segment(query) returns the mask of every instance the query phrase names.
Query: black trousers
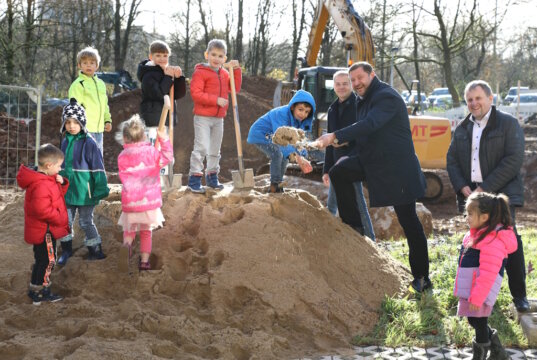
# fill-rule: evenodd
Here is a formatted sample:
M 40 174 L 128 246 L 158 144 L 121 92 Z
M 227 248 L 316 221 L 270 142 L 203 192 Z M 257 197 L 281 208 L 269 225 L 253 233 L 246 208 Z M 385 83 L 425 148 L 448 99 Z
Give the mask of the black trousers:
M 328 174 L 335 191 L 338 205 L 339 214 L 343 222 L 354 227 L 361 223 L 358 209 L 355 196 L 353 183 L 357 181 L 367 181 L 364 169 L 358 157 L 351 157 L 340 162 L 332 167 Z M 409 261 L 412 273 L 414 278 L 429 277 L 429 263 L 427 239 L 424 232 L 423 227 L 416 213 L 416 204 L 414 200 L 412 203 L 397 205 L 393 206 L 400 224 L 405 234 L 409 248 Z
M 508 283 L 511 294 L 513 297 L 522 298 L 526 297 L 526 273 L 525 262 L 522 239 L 520 235 L 518 234 L 516 226 L 516 207 L 511 205 L 510 209 L 514 232 L 515 232 L 517 239 L 517 250 L 513 253 L 508 255 L 506 270 L 508 277 Z M 471 190 L 475 190 L 480 184 L 472 183 L 470 185 Z M 459 211 L 463 213 L 465 209 L 461 207 Z M 460 204 L 465 204 L 461 200 Z
M 475 342 L 483 344 L 484 343 L 488 343 L 490 339 L 492 332 L 491 328 L 488 325 L 488 317 L 467 317 L 468 321 L 470 325 L 474 328 L 476 336 L 475 337 Z
M 32 270 L 31 279 L 31 284 L 39 286 L 43 285 L 48 287 L 50 283 L 49 277 L 55 263 L 56 255 L 56 240 L 49 235 L 49 239 L 46 235 L 43 242 L 33 246 L 34 258 L 35 262 Z
M 506 270 L 508 277 L 509 288 L 512 296 L 520 298 L 526 297 L 526 273 L 525 262 L 522 239 L 518 232 L 517 232 L 515 219 L 516 217 L 516 209 L 514 206 L 510 206 L 511 215 L 513 224 L 513 228 L 517 239 L 517 250 L 513 253 L 508 255 Z

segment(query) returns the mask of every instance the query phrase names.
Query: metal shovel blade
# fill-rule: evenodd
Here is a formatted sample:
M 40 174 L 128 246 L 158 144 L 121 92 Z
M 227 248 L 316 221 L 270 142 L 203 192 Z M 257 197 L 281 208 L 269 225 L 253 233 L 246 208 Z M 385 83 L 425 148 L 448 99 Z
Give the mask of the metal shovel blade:
M 232 170 L 231 172 L 232 176 L 233 184 L 235 188 L 253 188 L 255 184 L 254 178 L 254 174 L 252 169 L 246 169 L 242 171 L 238 170 Z

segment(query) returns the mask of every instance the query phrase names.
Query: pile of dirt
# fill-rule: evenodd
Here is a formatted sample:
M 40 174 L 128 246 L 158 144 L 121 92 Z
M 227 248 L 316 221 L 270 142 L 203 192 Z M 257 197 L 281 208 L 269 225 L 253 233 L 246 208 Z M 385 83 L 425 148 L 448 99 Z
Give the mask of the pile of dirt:
M 385 295 L 404 294 L 409 280 L 409 271 L 379 248 L 325 211 L 317 200 L 307 192 L 295 191 L 273 196 L 264 195 L 255 190 L 247 192 L 230 192 L 230 186 L 218 194 L 196 195 L 181 190 L 165 194 L 163 210 L 166 220 L 165 227 L 154 232 L 152 262 L 154 270 L 140 273 L 136 270 L 137 250 L 131 263 L 132 274 L 117 272 L 122 235 L 116 224 L 120 212 L 119 185 L 109 199 L 96 208 L 95 220 L 103 239 L 103 246 L 108 257 L 101 261 L 88 261 L 79 230 L 74 241 L 75 254 L 64 267 L 54 269 L 52 288 L 66 298 L 63 302 L 33 306 L 26 295 L 32 260 L 31 247 L 23 242 L 23 214 L 22 197 L 0 212 L 0 272 L 0 351 L 4 359 L 41 357 L 44 353 L 55 358 L 105 358 L 272 359 L 293 358 L 338 352 L 344 354 L 350 352 L 350 340 L 354 335 L 369 333 L 378 321 L 378 309 Z

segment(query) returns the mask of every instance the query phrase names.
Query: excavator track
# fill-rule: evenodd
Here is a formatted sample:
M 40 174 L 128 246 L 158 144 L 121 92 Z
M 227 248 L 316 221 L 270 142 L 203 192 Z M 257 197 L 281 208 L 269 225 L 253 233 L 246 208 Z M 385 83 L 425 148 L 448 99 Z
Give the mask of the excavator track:
M 423 169 L 427 185 L 426 193 L 424 197 L 419 200 L 425 203 L 434 204 L 439 203 L 443 203 L 449 201 L 454 201 L 455 197 L 455 193 L 451 185 L 447 171 L 442 169 Z

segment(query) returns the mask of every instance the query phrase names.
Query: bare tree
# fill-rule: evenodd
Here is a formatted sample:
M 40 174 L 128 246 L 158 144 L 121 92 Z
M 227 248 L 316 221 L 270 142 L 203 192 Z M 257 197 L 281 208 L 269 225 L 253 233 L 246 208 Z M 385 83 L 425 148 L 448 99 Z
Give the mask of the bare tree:
M 115 31 L 114 56 L 115 70 L 122 70 L 124 67 L 125 61 L 127 54 L 129 42 L 129 38 L 134 20 L 139 14 L 138 8 L 142 0 L 131 0 L 130 6 L 126 20 L 126 26 L 122 35 L 121 26 L 122 21 L 125 20 L 125 13 L 124 9 L 126 4 L 122 5 L 121 0 L 115 0 L 114 33 Z
M 292 0 L 293 31 L 292 48 L 291 64 L 289 72 L 289 80 L 292 81 L 295 75 L 296 63 L 301 40 L 305 24 L 305 12 L 306 14 L 305 0 Z M 297 1 L 301 1 L 301 5 L 300 14 L 298 12 Z
M 337 27 L 333 24 L 331 20 L 329 19 L 325 28 L 321 44 L 320 53 L 321 66 L 327 66 L 334 65 L 331 61 L 332 50 L 339 34 Z
M 13 40 L 14 36 L 14 27 L 15 17 L 14 4 L 14 0 L 7 0 L 7 8 L 5 13 L 0 20 L 0 24 L 6 23 L 6 33 L 2 32 L 0 34 L 0 44 L 2 52 L 2 58 L 5 60 L 3 61 L 5 65 L 4 67 L 6 72 L 5 81 L 9 83 L 13 81 L 15 74 L 14 72 L 15 68 L 14 64 L 15 52 Z
M 237 34 L 235 40 L 235 58 L 241 62 L 242 62 L 243 58 L 243 28 L 242 30 L 243 22 L 243 0 L 238 0 L 238 6 L 237 29 Z
M 473 0 L 472 6 L 466 19 L 464 10 L 461 6 L 461 0 L 458 0 L 453 17 L 451 29 L 445 19 L 446 7 L 441 5 L 441 0 L 434 0 L 434 9 L 432 13 L 438 24 L 438 32 L 434 33 L 422 32 L 418 31 L 417 33 L 432 40 L 434 44 L 439 50 L 441 54 L 441 60 L 429 58 L 426 61 L 434 62 L 441 66 L 446 84 L 452 96 L 454 107 L 460 107 L 460 100 L 455 83 L 453 73 L 453 58 L 459 55 L 467 49 L 469 38 L 471 33 L 474 29 L 476 22 L 477 0 Z
M 201 18 L 201 22 L 204 32 L 204 38 L 206 46 L 208 46 L 209 40 L 209 32 L 210 34 L 209 26 L 207 22 L 206 14 L 204 10 L 204 6 L 202 5 L 203 1 L 202 0 L 198 0 L 199 9 Z

